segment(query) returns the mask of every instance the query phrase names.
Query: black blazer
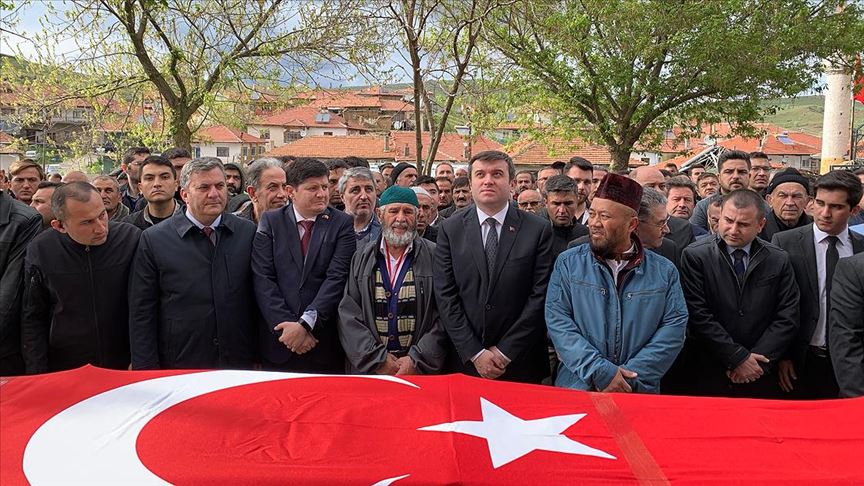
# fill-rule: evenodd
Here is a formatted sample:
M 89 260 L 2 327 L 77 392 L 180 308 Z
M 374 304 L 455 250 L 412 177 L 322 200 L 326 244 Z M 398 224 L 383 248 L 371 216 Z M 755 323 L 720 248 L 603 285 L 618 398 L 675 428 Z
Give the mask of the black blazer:
M 210 241 L 182 212 L 142 232 L 132 269 L 129 290 L 131 356 L 133 369 L 164 368 L 249 368 L 256 362 L 255 327 L 255 308 L 251 286 L 250 255 L 256 226 L 249 221 L 225 212 L 216 230 L 217 244 L 214 248 Z
M 815 331 L 817 325 L 820 309 L 817 264 L 813 230 L 813 223 L 804 226 L 774 234 L 772 243 L 780 247 L 788 253 L 795 273 L 795 277 L 800 291 L 800 302 L 798 315 L 799 325 L 797 336 L 786 357 L 794 361 L 796 368 L 803 368 L 806 364 L 805 359 L 807 349 Z M 864 252 L 864 237 L 850 230 L 853 254 Z
M 450 359 L 450 370 L 478 376 L 471 358 L 485 348 L 496 346 L 512 361 L 501 379 L 515 381 L 538 383 L 549 374 L 544 313 L 546 289 L 552 266 L 550 222 L 510 206 L 501 230 L 496 264 L 489 277 L 476 207 L 472 206 L 443 222 L 439 228 L 435 257 L 434 284 L 442 320 L 455 348 Z
M 841 397 L 851 397 L 864 396 L 864 254 L 860 253 L 851 257 L 842 259 L 835 271 L 831 294 L 832 309 L 829 324 L 829 345 L 832 362 L 839 386 Z
M 351 216 L 329 207 L 316 218 L 307 255 L 304 263 L 299 233 L 292 203 L 280 209 L 269 211 L 263 214 L 255 236 L 252 254 L 252 266 L 255 295 L 263 318 L 259 334 L 262 357 L 264 362 L 296 371 L 321 372 L 344 372 L 344 354 L 339 343 L 337 326 L 338 306 L 342 298 L 349 271 L 351 259 L 356 247 L 356 239 Z M 315 310 L 318 316 L 312 333 L 319 342 L 312 350 L 302 355 L 296 355 L 277 339 L 281 333 L 272 331 L 276 325 L 284 321 L 295 322 L 308 310 Z

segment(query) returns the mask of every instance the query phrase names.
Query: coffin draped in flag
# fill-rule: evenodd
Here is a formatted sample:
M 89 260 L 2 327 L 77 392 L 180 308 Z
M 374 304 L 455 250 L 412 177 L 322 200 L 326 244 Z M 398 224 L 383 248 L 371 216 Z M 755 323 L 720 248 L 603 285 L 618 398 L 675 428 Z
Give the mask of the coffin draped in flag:
M 24 484 L 233 484 L 352 484 L 361 485 L 667 483 L 743 482 L 764 483 L 864 482 L 860 456 L 864 448 L 864 399 L 800 402 L 587 393 L 546 387 L 498 382 L 457 375 L 426 377 L 333 376 L 243 371 L 170 371 L 124 372 L 89 368 L 32 377 L 0 379 L 0 482 L 5 486 Z

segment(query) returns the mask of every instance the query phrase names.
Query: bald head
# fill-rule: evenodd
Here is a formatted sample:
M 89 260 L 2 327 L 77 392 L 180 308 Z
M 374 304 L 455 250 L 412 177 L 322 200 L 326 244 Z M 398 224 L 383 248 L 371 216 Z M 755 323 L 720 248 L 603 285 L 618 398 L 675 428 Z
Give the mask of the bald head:
M 89 182 L 88 177 L 83 172 L 79 171 L 71 171 L 65 175 L 62 179 L 62 183 L 81 182 Z
M 651 166 L 642 166 L 644 167 L 639 167 L 630 172 L 629 177 L 639 183 L 644 188 L 650 188 L 659 191 L 665 195 L 667 191 L 666 181 L 665 177 L 658 168 Z

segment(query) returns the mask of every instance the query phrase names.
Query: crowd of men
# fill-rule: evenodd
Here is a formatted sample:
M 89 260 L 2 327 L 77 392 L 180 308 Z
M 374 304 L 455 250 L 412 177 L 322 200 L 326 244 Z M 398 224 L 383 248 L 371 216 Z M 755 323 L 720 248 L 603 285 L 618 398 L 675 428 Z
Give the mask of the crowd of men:
M 243 167 L 175 148 L 156 155 L 139 146 L 126 151 L 119 176 L 70 173 L 59 181 L 47 181 L 40 165 L 26 158 L 12 165 L 9 178 L 0 173 L 0 375 L 43 373 L 91 364 L 115 369 L 238 368 L 324 373 L 428 374 L 457 372 L 484 378 L 548 384 L 582 390 L 767 398 L 821 399 L 864 395 L 864 240 L 862 218 L 864 172 L 836 171 L 810 178 L 794 169 L 774 170 L 766 154 L 726 151 L 718 158 L 716 175 L 698 164 L 679 175 L 675 166 L 643 166 L 619 175 L 579 157 L 534 171 L 516 171 L 510 156 L 497 150 L 474 154 L 465 170 L 442 162 L 429 177 L 409 163 L 383 164 L 373 171 L 364 159 L 260 158 Z

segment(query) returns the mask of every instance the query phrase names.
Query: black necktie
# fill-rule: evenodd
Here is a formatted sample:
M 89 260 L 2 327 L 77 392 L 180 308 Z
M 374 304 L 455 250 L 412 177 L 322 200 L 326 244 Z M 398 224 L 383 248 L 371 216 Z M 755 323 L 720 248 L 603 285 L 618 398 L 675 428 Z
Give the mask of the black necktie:
M 497 220 L 491 217 L 488 217 L 485 222 L 489 225 L 489 229 L 485 243 L 485 250 L 488 274 L 491 278 L 495 269 L 495 265 L 498 246 L 498 239 L 496 230 Z
M 746 252 L 742 249 L 735 249 L 732 253 L 734 260 L 734 264 L 733 266 L 739 283 L 743 282 L 743 279 L 746 269 L 744 262 L 744 257 L 746 256 Z
M 826 238 L 828 241 L 828 248 L 826 252 L 826 274 L 825 278 L 826 300 L 826 320 L 831 308 L 831 291 L 834 272 L 839 259 L 839 253 L 837 248 L 837 244 L 839 241 L 839 237 L 830 235 Z

